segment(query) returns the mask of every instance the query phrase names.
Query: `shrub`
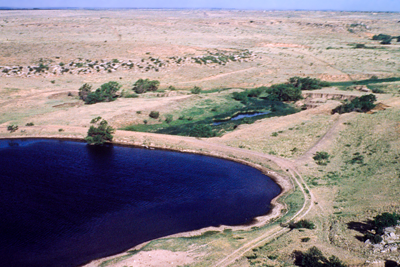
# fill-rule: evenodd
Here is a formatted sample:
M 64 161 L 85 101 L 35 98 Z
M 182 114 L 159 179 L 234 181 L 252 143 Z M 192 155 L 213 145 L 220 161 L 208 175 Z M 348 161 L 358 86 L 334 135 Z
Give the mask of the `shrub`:
M 332 114 L 338 113 L 341 114 L 350 112 L 354 111 L 361 112 L 366 112 L 374 108 L 375 106 L 374 101 L 375 103 L 376 99 L 375 95 L 371 94 L 367 95 L 364 95 L 360 97 L 358 97 L 354 99 L 349 103 L 339 106 L 332 110 Z
M 379 40 L 384 41 L 382 40 L 392 39 L 392 37 L 393 36 L 384 34 L 380 34 L 378 35 L 374 35 L 372 39 L 373 40 Z
M 34 126 L 34 123 L 32 122 L 28 122 L 30 123 L 26 123 L 26 126 Z
M 273 101 L 296 101 L 302 98 L 301 91 L 301 89 L 291 84 L 275 84 L 270 87 L 267 91 L 270 95 L 268 98 Z
M 212 130 L 211 126 L 209 125 L 201 124 L 197 124 L 199 125 L 195 125 L 190 131 L 189 135 L 195 137 L 211 137 L 215 136 L 215 134 Z
M 116 92 L 120 89 L 121 85 L 114 81 L 110 81 L 110 82 L 103 84 L 100 88 L 96 89 L 96 91 L 89 93 L 86 98 L 85 101 L 86 104 L 94 104 L 100 102 L 109 102 L 114 101 L 117 97 Z
M 320 151 L 322 152 L 316 152 L 316 153 L 313 157 L 313 158 L 318 165 L 327 165 L 325 164 L 329 163 L 329 159 L 330 155 L 326 152 Z
M 191 89 L 191 93 L 194 94 L 199 94 L 202 90 L 203 89 L 197 86 L 195 86 Z
M 383 230 L 383 228 L 397 225 L 399 220 L 400 220 L 400 215 L 395 213 L 388 213 L 386 212 L 379 215 L 375 216 L 373 222 L 374 226 L 377 230 L 377 232 L 382 232 Z
M 65 130 L 61 128 L 57 130 L 60 132 L 63 132 Z
M 314 229 L 315 227 L 314 223 L 311 222 L 307 220 L 301 220 L 295 223 L 293 222 L 289 223 L 289 228 L 292 229 L 298 229 L 302 228 L 309 229 Z
M 325 81 L 322 81 L 318 79 L 307 77 L 303 78 L 299 77 L 296 76 L 289 79 L 289 84 L 292 84 L 294 87 L 299 88 L 301 89 L 299 90 L 312 90 L 319 89 L 323 87 L 327 87 L 330 86 L 330 83 Z
M 247 103 L 248 101 L 248 95 L 247 91 L 243 91 L 245 92 L 233 92 L 232 96 L 234 97 L 232 98 L 238 101 L 242 101 L 240 102 L 244 103 L 242 102 Z
M 153 118 L 154 119 L 158 119 L 160 114 L 158 111 L 151 111 L 149 115 L 149 117 Z
M 113 138 L 112 134 L 116 131 L 110 126 L 109 126 L 107 121 L 106 120 L 102 120 L 98 125 L 97 127 L 92 125 L 89 129 L 87 135 L 85 139 L 88 144 L 93 145 L 102 145 L 107 142 L 111 142 Z
M 355 47 L 356 49 L 365 48 L 366 48 L 365 44 L 356 44 Z
M 134 84 L 133 90 L 138 94 L 144 93 L 148 91 L 156 91 L 158 88 L 160 84 L 160 82 L 156 80 L 142 79 L 138 79 Z
M 11 132 L 11 133 L 17 131 L 18 129 L 18 125 L 16 125 L 12 124 L 12 125 L 7 126 L 7 130 Z
M 92 119 L 90 122 L 92 124 L 96 123 L 102 119 L 99 115 L 98 117 Z

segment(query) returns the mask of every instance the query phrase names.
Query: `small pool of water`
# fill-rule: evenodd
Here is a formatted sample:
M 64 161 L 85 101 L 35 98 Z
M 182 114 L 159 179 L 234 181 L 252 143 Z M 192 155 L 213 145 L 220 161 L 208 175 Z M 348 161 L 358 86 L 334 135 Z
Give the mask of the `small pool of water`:
M 234 116 L 230 119 L 225 121 L 214 122 L 213 125 L 219 125 L 225 122 L 232 121 L 241 120 L 239 119 L 254 117 L 264 115 L 271 113 L 270 111 L 266 111 L 268 112 L 264 112 L 246 113 L 238 114 Z

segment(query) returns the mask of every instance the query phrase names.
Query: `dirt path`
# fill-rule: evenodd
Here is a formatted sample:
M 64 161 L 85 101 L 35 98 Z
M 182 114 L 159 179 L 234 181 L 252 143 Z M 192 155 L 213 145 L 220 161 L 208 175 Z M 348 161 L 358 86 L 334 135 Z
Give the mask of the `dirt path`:
M 317 151 L 321 151 L 325 148 L 328 147 L 329 143 L 334 139 L 341 130 L 343 127 L 343 122 L 347 121 L 349 118 L 354 116 L 354 114 L 345 114 L 341 115 L 337 114 L 335 120 L 335 122 L 321 138 L 307 151 L 301 156 L 294 161 L 298 164 L 301 164 L 309 160 L 313 157 Z
M 227 76 L 234 74 L 235 74 L 247 71 L 252 69 L 256 69 L 256 67 L 252 67 L 250 68 L 244 69 L 236 71 L 234 71 L 226 73 L 216 75 L 207 77 L 202 79 L 189 81 L 182 82 L 178 82 L 175 84 L 188 84 L 196 82 L 200 82 L 212 80 Z

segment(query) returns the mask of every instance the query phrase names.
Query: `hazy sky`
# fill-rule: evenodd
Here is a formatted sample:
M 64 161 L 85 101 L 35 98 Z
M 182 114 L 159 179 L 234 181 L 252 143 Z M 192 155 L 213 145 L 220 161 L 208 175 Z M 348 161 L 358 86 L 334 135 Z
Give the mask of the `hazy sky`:
M 51 7 L 110 8 L 192 8 L 222 8 L 245 9 L 293 9 L 316 10 L 341 10 L 364 11 L 393 11 L 400 12 L 400 0 L 309 0 L 0 0 L 0 6 L 5 7 L 33 8 L 34 7 Z

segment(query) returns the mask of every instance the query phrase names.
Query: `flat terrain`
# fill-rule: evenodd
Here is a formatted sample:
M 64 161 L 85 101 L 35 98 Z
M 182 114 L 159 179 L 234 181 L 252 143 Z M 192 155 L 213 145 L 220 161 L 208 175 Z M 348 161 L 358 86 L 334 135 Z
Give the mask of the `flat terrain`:
M 363 231 L 359 228 L 381 212 L 400 212 L 400 43 L 394 38 L 391 45 L 383 45 L 371 38 L 379 33 L 400 36 L 399 15 L 394 13 L 308 12 L 177 10 L 81 10 L 49 11 L 35 10 L 31 11 L 0 11 L 0 138 L 37 137 L 84 138 L 93 117 L 101 116 L 117 129 L 114 140 L 118 143 L 202 153 L 241 161 L 269 171 L 287 191 L 276 203 L 274 212 L 250 226 L 212 228 L 151 241 L 119 255 L 94 261 L 88 266 L 295 266 L 295 251 L 305 251 L 314 245 L 327 256 L 335 255 L 350 266 L 382 266 L 386 260 L 400 261 L 400 249 L 382 253 L 360 240 Z M 194 121 L 210 122 L 219 116 L 232 116 L 246 107 L 231 97 L 233 92 L 285 82 L 292 76 L 311 77 L 331 82 L 333 86 L 310 92 L 313 96 L 295 103 L 286 103 L 280 116 L 265 116 L 254 122 L 221 127 L 216 138 L 198 138 L 169 135 Z M 159 90 L 132 98 L 121 97 L 112 102 L 85 105 L 78 97 L 78 89 L 86 82 L 95 88 L 108 81 L 116 81 L 122 85 L 121 91 L 130 95 L 134 82 L 141 78 L 161 81 Z M 341 104 L 339 100 L 366 94 L 353 88 L 360 81 L 375 92 L 380 107 L 370 114 L 361 113 L 331 114 L 331 110 Z M 315 222 L 315 230 L 289 230 L 284 224 L 303 218 Z M 321 150 L 330 154 L 328 165 L 317 165 L 312 157 Z M 195 85 L 203 88 L 202 94 L 194 94 L 190 91 Z M 20 126 L 16 132 L 10 133 L 6 127 L 12 124 Z M 149 118 L 150 111 L 159 111 L 160 119 Z M 171 123 L 164 122 L 168 114 L 174 119 Z M 258 110 L 263 102 L 254 103 Z M 308 109 L 299 110 L 305 103 Z M 331 99 L 333 94 L 341 99 Z

